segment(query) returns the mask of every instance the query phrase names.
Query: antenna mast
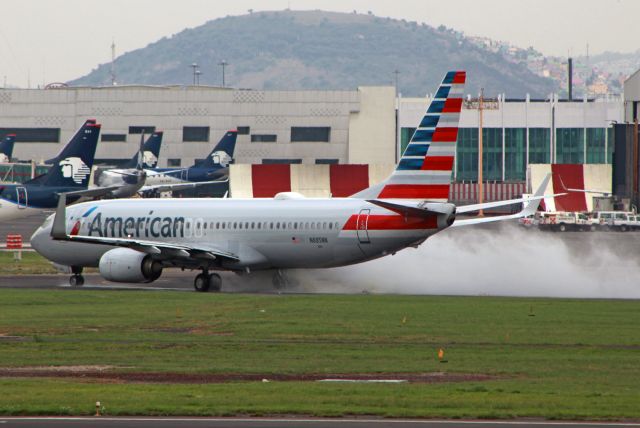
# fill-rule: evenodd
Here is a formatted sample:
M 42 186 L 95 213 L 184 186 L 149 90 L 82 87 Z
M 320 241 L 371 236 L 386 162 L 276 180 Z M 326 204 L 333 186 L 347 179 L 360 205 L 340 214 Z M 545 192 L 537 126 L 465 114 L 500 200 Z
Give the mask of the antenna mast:
M 115 61 L 115 41 L 112 41 L 111 50 L 111 67 L 110 72 L 111 84 L 112 86 L 116 86 L 116 82 Z

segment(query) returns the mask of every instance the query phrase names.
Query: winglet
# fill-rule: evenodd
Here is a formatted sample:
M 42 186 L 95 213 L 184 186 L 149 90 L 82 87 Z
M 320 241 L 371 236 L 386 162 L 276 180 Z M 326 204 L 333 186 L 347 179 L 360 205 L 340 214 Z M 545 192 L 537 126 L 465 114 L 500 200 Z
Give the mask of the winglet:
M 64 240 L 68 237 L 66 233 L 66 194 L 64 193 L 59 194 L 58 202 L 52 227 L 50 235 L 53 239 Z
M 527 204 L 524 208 L 519 214 L 523 217 L 527 217 L 535 214 L 539 206 L 540 202 L 543 198 L 544 194 L 552 175 L 551 173 L 548 173 L 542 181 L 540 185 L 535 192 L 532 199 Z

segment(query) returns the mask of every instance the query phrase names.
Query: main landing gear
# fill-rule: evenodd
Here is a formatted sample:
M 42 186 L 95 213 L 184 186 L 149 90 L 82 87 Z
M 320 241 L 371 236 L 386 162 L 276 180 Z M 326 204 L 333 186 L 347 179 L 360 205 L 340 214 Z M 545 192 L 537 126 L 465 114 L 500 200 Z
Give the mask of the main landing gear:
M 73 266 L 71 267 L 72 273 L 73 274 L 69 279 L 69 283 L 72 287 L 85 285 L 84 284 L 85 281 L 83 275 L 82 277 L 83 268 L 81 267 Z
M 194 278 L 194 287 L 196 291 L 201 292 L 214 291 L 219 292 L 221 289 L 222 281 L 220 275 L 216 273 L 211 274 L 206 270 L 204 270 Z

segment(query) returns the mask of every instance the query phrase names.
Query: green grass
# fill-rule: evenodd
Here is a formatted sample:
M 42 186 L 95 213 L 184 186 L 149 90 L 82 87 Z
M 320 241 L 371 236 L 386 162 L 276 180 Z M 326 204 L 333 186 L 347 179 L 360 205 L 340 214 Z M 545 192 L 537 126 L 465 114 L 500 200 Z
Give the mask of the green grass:
M 496 376 L 496 380 L 438 384 L 327 384 L 312 382 L 237 382 L 201 385 L 185 384 L 106 383 L 95 380 L 0 378 L 0 414 L 92 414 L 95 401 L 101 401 L 110 415 L 138 414 L 225 415 L 248 414 L 371 415 L 409 417 L 466 417 L 483 418 L 536 417 L 566 419 L 640 419 L 640 301 L 630 301 L 392 296 L 298 296 L 136 292 L 13 290 L 0 290 L 0 334 L 25 337 L 23 341 L 0 340 L 0 367 L 86 365 L 113 365 L 119 371 L 197 373 L 254 373 L 259 375 L 321 373 L 420 373 L 442 371 L 454 373 L 480 373 Z M 447 364 L 438 363 L 437 350 L 444 347 Z
M 46 274 L 57 273 L 57 271 L 49 261 L 34 251 L 22 251 L 22 260 L 18 261 L 14 260 L 14 251 L 0 251 L 0 275 L 38 274 Z

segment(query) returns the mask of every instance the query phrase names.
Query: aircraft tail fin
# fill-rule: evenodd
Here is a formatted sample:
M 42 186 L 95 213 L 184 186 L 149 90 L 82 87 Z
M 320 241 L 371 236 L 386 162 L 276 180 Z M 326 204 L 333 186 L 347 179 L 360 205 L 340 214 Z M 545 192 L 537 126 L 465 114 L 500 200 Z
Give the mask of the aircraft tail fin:
M 413 199 L 446 202 L 448 198 L 455 155 L 459 121 L 463 98 L 463 93 L 466 76 L 466 71 L 448 71 L 405 150 L 394 172 L 383 182 L 353 195 L 354 198 L 373 199 Z
M 4 138 L 0 144 L 0 163 L 6 163 L 10 162 L 12 156 L 16 135 L 14 134 L 7 134 Z
M 163 135 L 163 131 L 157 131 L 152 133 L 144 143 L 142 147 L 143 159 L 142 158 L 143 168 L 154 168 L 157 166 Z M 123 168 L 136 168 L 138 164 L 139 152 L 137 152 L 131 159 L 121 166 Z
M 88 120 L 78 131 L 67 144 L 56 158 L 52 159 L 53 165 L 47 173 L 33 179 L 29 182 L 52 186 L 60 186 L 86 188 L 89 182 L 92 167 L 94 162 L 94 158 L 101 126 L 92 120 Z
M 205 159 L 195 165 L 199 167 L 212 167 L 220 165 L 225 167 L 232 161 L 234 153 L 237 137 L 237 130 L 228 130 L 225 134 Z

